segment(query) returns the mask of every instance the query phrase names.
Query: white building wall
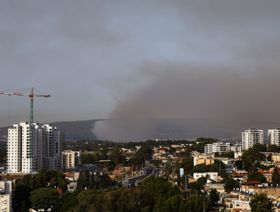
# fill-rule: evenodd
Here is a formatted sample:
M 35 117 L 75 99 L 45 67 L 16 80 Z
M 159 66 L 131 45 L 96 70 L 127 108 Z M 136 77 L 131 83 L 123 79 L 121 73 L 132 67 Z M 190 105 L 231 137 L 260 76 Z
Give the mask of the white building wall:
M 255 144 L 260 143 L 260 144 L 264 144 L 264 132 L 263 130 L 251 129 L 250 129 L 243 132 L 242 133 L 242 149 L 245 150 L 246 150 L 251 147 Z
M 21 157 L 21 130 L 19 125 L 13 125 L 13 127 L 8 129 L 8 133 L 7 150 L 7 169 L 9 173 L 17 173 L 21 172 L 21 162 L 22 164 Z
M 63 139 L 63 133 L 54 127 L 50 125 L 44 125 L 40 126 L 39 124 L 33 123 L 30 130 L 30 123 L 20 123 L 8 129 L 8 173 L 25 173 L 29 174 L 37 171 L 43 168 L 50 169 L 59 169 L 61 165 L 61 143 Z M 30 139 L 32 135 L 33 139 Z M 32 128 L 32 133 L 30 133 L 31 131 Z
M 205 172 L 201 173 L 194 173 L 193 176 L 195 181 L 200 178 L 203 177 L 209 177 L 209 179 L 216 181 L 217 181 L 218 177 L 218 172 Z
M 206 144 L 204 148 L 204 153 L 208 154 L 217 153 L 229 152 L 230 150 L 230 143 L 216 142 L 218 143 Z
M 207 154 L 212 154 L 213 152 L 213 145 L 211 144 L 206 144 L 204 147 L 204 153 Z
M 64 138 L 64 137 L 63 133 L 56 128 L 50 125 L 46 124 L 42 126 L 43 134 L 43 144 L 44 148 L 43 153 L 43 163 L 45 168 L 49 169 L 53 169 L 53 170 L 62 168 L 61 167 L 61 145 Z
M 22 131 L 22 173 L 32 173 L 37 171 L 38 167 L 37 168 L 38 161 L 37 154 L 38 148 L 37 130 L 38 132 L 39 125 L 35 123 L 31 124 L 31 128 L 29 123 L 20 123 L 20 124 Z M 33 138 L 31 142 L 31 134 Z M 32 134 L 31 132 L 32 129 Z
M 268 143 L 272 145 L 276 145 L 279 146 L 280 144 L 280 129 L 269 129 L 268 132 Z
M 1 180 L 0 183 L 0 212 L 8 212 L 12 211 L 12 199 L 11 201 L 12 195 L 12 182 L 10 181 Z
M 65 169 L 72 169 L 79 165 L 80 159 L 80 153 L 79 151 L 65 150 L 62 153 L 62 167 Z

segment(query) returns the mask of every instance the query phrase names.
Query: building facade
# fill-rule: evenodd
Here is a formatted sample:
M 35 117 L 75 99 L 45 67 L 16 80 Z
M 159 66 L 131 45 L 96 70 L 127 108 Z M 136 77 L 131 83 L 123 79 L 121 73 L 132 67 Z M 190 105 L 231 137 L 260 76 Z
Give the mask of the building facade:
M 50 125 L 40 125 L 36 123 L 28 124 L 30 123 L 19 123 L 8 129 L 8 133 L 7 164 L 7 173 L 31 173 L 36 172 L 41 169 L 59 169 L 61 162 L 61 144 L 63 140 L 63 133 L 54 127 Z
M 54 170 L 62 168 L 61 167 L 61 150 L 62 152 L 61 146 L 62 142 L 64 139 L 64 134 L 56 128 L 50 125 L 46 124 L 43 124 L 39 132 L 40 136 L 38 137 L 42 139 L 41 145 L 42 143 L 42 154 L 43 158 L 41 159 L 42 163 L 41 166 L 46 169 L 50 169 Z
M 242 133 L 242 149 L 245 150 L 249 149 L 251 147 L 255 144 L 260 143 L 260 144 L 264 144 L 264 131 L 262 130 L 260 130 L 252 128 L 247 130 L 243 132 Z
M 80 153 L 79 151 L 65 150 L 62 153 L 62 168 L 65 169 L 72 169 L 76 168 L 76 166 L 80 165 Z
M 218 172 L 204 172 L 202 173 L 193 173 L 194 180 L 196 181 L 200 178 L 202 177 L 206 177 L 208 179 L 212 179 L 210 180 L 217 181 L 218 179 Z
M 218 143 L 206 144 L 204 148 L 204 153 L 209 154 L 218 153 L 229 152 L 231 150 L 230 143 L 216 142 Z
M 3 212 L 8 212 L 12 211 L 12 181 L 0 180 L 0 211 Z
M 269 129 L 268 132 L 268 143 L 272 145 L 276 145 L 279 146 L 280 144 L 280 128 L 276 128 L 278 129 Z
M 214 155 L 210 156 L 206 155 L 195 155 L 197 156 L 193 156 L 193 166 L 200 165 L 202 164 L 209 165 L 214 163 Z

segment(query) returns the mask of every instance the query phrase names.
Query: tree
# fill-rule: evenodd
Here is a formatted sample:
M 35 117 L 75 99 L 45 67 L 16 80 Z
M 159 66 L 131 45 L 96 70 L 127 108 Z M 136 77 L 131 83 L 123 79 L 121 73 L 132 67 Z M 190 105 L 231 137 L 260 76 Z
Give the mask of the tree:
M 244 152 L 242 156 L 242 160 L 244 165 L 244 169 L 248 171 L 256 171 L 258 166 L 257 160 L 258 161 L 260 161 L 266 158 L 265 157 L 261 152 L 260 154 L 261 146 L 257 145 L 256 145 L 252 148 L 250 148 Z
M 234 158 L 234 152 L 232 151 L 228 152 L 226 152 L 220 153 L 216 152 L 215 155 L 215 157 L 221 157 Z
M 242 160 L 239 160 L 235 161 L 235 167 L 240 170 L 244 169 L 243 168 L 243 164 Z
M 280 186 L 280 176 L 279 171 L 280 171 L 278 167 L 275 167 L 274 171 L 272 175 L 272 184 L 275 186 Z
M 62 172 L 51 170 L 53 171 L 41 170 L 38 173 L 34 175 L 25 175 L 22 179 L 18 179 L 16 182 L 16 184 L 23 184 L 27 186 L 31 189 L 33 190 L 37 188 L 44 187 L 51 187 L 56 188 L 58 187 L 64 190 L 64 192 L 67 188 L 67 182 L 63 173 Z
M 183 160 L 179 163 L 175 165 L 177 166 L 175 167 L 179 168 L 183 168 L 185 172 L 185 174 L 189 174 L 191 171 L 193 167 L 193 159 L 191 158 L 187 158 Z
M 113 184 L 114 186 L 114 181 L 112 181 L 108 175 L 101 175 L 100 173 L 96 173 L 85 171 L 84 171 L 80 173 L 80 176 L 77 183 L 77 188 L 78 190 L 82 190 L 86 188 L 89 189 L 104 189 L 112 186 Z
M 116 165 L 121 164 L 126 165 L 127 161 L 126 163 L 126 158 L 122 153 L 120 150 L 120 148 L 115 148 L 112 152 L 110 156 L 109 157 L 110 160 L 113 161 L 114 165 Z
M 196 192 L 191 193 L 188 199 L 187 204 L 187 210 L 185 211 L 189 211 L 202 212 L 207 211 L 208 207 L 208 201 L 207 203 L 205 195 L 200 192 L 196 191 Z
M 202 177 L 198 178 L 195 184 L 196 189 L 199 190 L 203 189 L 204 186 L 207 182 L 207 178 L 205 177 Z
M 251 181 L 258 181 L 262 183 L 266 182 L 266 178 L 262 174 L 257 172 L 258 171 L 252 171 L 254 172 L 249 172 L 248 175 L 248 180 Z
M 197 165 L 193 167 L 190 173 L 192 174 L 198 172 L 198 173 L 207 172 L 218 172 L 220 177 L 221 175 L 223 178 L 226 174 L 225 168 L 226 168 L 225 164 L 221 161 L 219 160 L 215 160 L 213 164 L 208 165 L 202 164 Z
M 260 193 L 262 194 L 258 194 L 254 195 L 250 202 L 250 206 L 252 211 L 257 212 L 271 212 L 273 211 L 272 206 L 272 201 L 268 198 L 266 194 Z
M 211 189 L 209 196 L 209 203 L 210 207 L 214 207 L 217 206 L 219 199 L 220 199 L 219 194 L 216 189 Z
M 257 143 L 255 144 L 254 144 L 253 148 L 252 146 L 253 150 L 255 150 L 257 152 L 266 152 L 267 148 L 266 145 L 258 143 Z
M 81 164 L 92 164 L 97 163 L 97 162 L 99 159 L 98 155 L 96 154 L 82 154 L 81 157 Z
M 31 190 L 29 186 L 24 184 L 16 184 L 15 191 L 14 189 L 13 196 L 13 207 L 15 211 L 23 212 L 28 211 L 28 210 L 31 206 L 30 196 L 30 192 Z
M 54 207 L 55 204 L 57 199 L 58 195 L 55 189 L 49 188 L 39 188 L 31 192 L 31 200 L 34 208 L 37 209 L 46 209 Z
M 178 187 L 173 187 L 172 185 L 167 179 L 161 178 L 150 177 L 143 182 L 140 187 L 146 194 L 150 194 L 155 200 L 163 198 L 166 199 L 172 196 L 180 193 L 180 189 L 179 191 Z
M 267 161 L 273 162 L 272 161 L 272 154 L 269 154 L 267 157 Z
M 225 191 L 229 193 L 230 192 L 235 188 L 239 188 L 240 187 L 239 182 L 235 180 L 231 177 L 228 177 L 223 180 L 224 182 L 224 187 Z
M 267 152 L 280 152 L 280 147 L 276 145 L 268 145 L 267 150 Z

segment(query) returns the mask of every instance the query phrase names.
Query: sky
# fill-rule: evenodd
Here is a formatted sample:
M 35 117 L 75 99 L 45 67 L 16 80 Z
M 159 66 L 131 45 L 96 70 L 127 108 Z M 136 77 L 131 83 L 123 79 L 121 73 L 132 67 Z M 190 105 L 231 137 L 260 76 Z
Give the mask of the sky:
M 69 121 L 105 118 L 120 119 L 143 119 L 182 118 L 224 120 L 237 120 L 278 121 L 280 117 L 280 101 L 278 97 L 280 88 L 280 21 L 280 0 L 117 0 L 47 0 L 27 0 L 23 1 L 9 0 L 0 0 L 1 5 L 0 10 L 0 90 L 11 91 L 22 89 L 28 93 L 31 87 L 35 87 L 38 93 L 53 95 L 48 99 L 35 98 L 35 120 L 41 122 Z M 29 104 L 27 97 L 16 97 L 0 96 L 0 127 L 21 121 L 28 120 Z

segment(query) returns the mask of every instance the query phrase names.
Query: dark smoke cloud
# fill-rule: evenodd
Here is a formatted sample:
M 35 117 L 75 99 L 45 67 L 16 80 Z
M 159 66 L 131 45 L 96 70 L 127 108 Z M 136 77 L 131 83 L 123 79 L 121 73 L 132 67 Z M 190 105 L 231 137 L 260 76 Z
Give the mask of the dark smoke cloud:
M 278 127 L 280 116 L 280 101 L 277 97 L 280 87 L 279 83 L 280 77 L 279 13 L 280 3 L 274 0 L 269 1 L 251 0 L 223 1 L 219 0 L 207 1 L 199 0 L 197 1 L 164 1 L 164 5 L 175 10 L 182 24 L 181 32 L 182 38 L 178 33 L 181 49 L 189 51 L 183 58 L 178 56 L 176 59 L 148 60 L 150 62 L 143 62 L 140 71 L 141 75 L 147 82 L 143 87 L 121 97 L 117 105 L 109 117 L 115 121 L 99 123 L 93 131 L 101 138 L 106 138 L 112 140 L 135 140 L 145 138 L 154 138 L 159 135 L 168 138 L 171 134 L 179 137 L 188 136 L 191 129 L 197 132 L 194 136 L 212 136 L 219 135 L 219 130 L 230 132 L 228 136 L 239 136 L 243 127 Z M 164 126 L 166 130 L 161 131 L 163 122 L 172 122 L 168 126 Z M 195 124 L 195 130 L 189 123 Z M 171 121 L 174 120 L 187 120 L 186 122 L 182 121 Z M 209 129 L 213 124 L 215 129 Z M 121 120 L 122 124 L 117 123 Z
M 280 102 L 278 95 L 280 88 L 279 80 L 280 78 L 280 72 L 277 67 L 265 65 L 266 69 L 254 70 L 239 70 L 233 67 L 219 66 L 191 66 L 187 64 L 146 64 L 144 67 L 144 75 L 149 76 L 150 81 L 148 85 L 133 93 L 122 101 L 118 105 L 111 114 L 110 118 L 118 121 L 106 123 L 106 122 L 97 125 L 95 132 L 98 136 L 112 140 L 128 140 L 150 138 L 156 130 L 155 120 L 168 119 L 178 119 L 207 120 L 220 123 L 237 125 L 244 122 L 249 123 L 253 123 L 257 121 L 269 121 L 276 122 L 280 120 Z M 264 64 L 255 65 L 261 69 Z
M 280 115 L 279 111 L 280 101 L 277 96 L 280 86 L 279 87 L 280 72 L 272 70 L 258 71 L 243 73 L 234 70 L 230 71 L 231 67 L 211 67 L 210 65 L 206 67 L 194 67 L 186 65 L 166 65 L 166 72 L 161 72 L 152 79 L 149 85 L 140 90 L 135 92 L 124 101 L 119 104 L 111 114 L 111 118 L 131 118 L 135 119 L 144 118 L 206 118 L 226 120 L 230 119 L 255 120 L 278 120 Z M 145 69 L 153 72 L 159 72 L 157 65 L 152 65 Z
M 47 1 L 33 0 L 18 1 L 10 0 L 2 0 L 0 10 L 0 36 L 1 90 L 11 90 L 33 86 L 46 93 L 52 94 L 52 98 L 45 101 L 41 100 L 36 101 L 36 119 L 40 122 L 102 118 L 109 118 L 115 120 L 98 125 L 94 131 L 102 138 L 110 138 L 120 140 L 143 139 L 157 136 L 159 131 L 163 138 L 168 134 L 160 129 L 175 129 L 178 136 L 184 136 L 185 129 L 190 129 L 191 125 L 182 127 L 174 122 L 168 126 L 159 122 L 160 119 L 192 118 L 192 123 L 198 119 L 208 119 L 210 124 L 232 120 L 239 126 L 240 120 L 278 120 L 278 110 L 279 106 L 277 98 L 280 50 L 279 46 L 280 32 L 280 0 L 274 0 L 143 0 L 139 1 L 123 0 L 116 1 L 84 0 L 51 0 Z M 28 100 L 11 98 L 10 103 L 3 96 L 0 100 L 0 126 L 28 119 Z M 200 131 L 201 136 L 207 131 L 206 127 Z M 201 120 L 196 126 L 201 128 Z

